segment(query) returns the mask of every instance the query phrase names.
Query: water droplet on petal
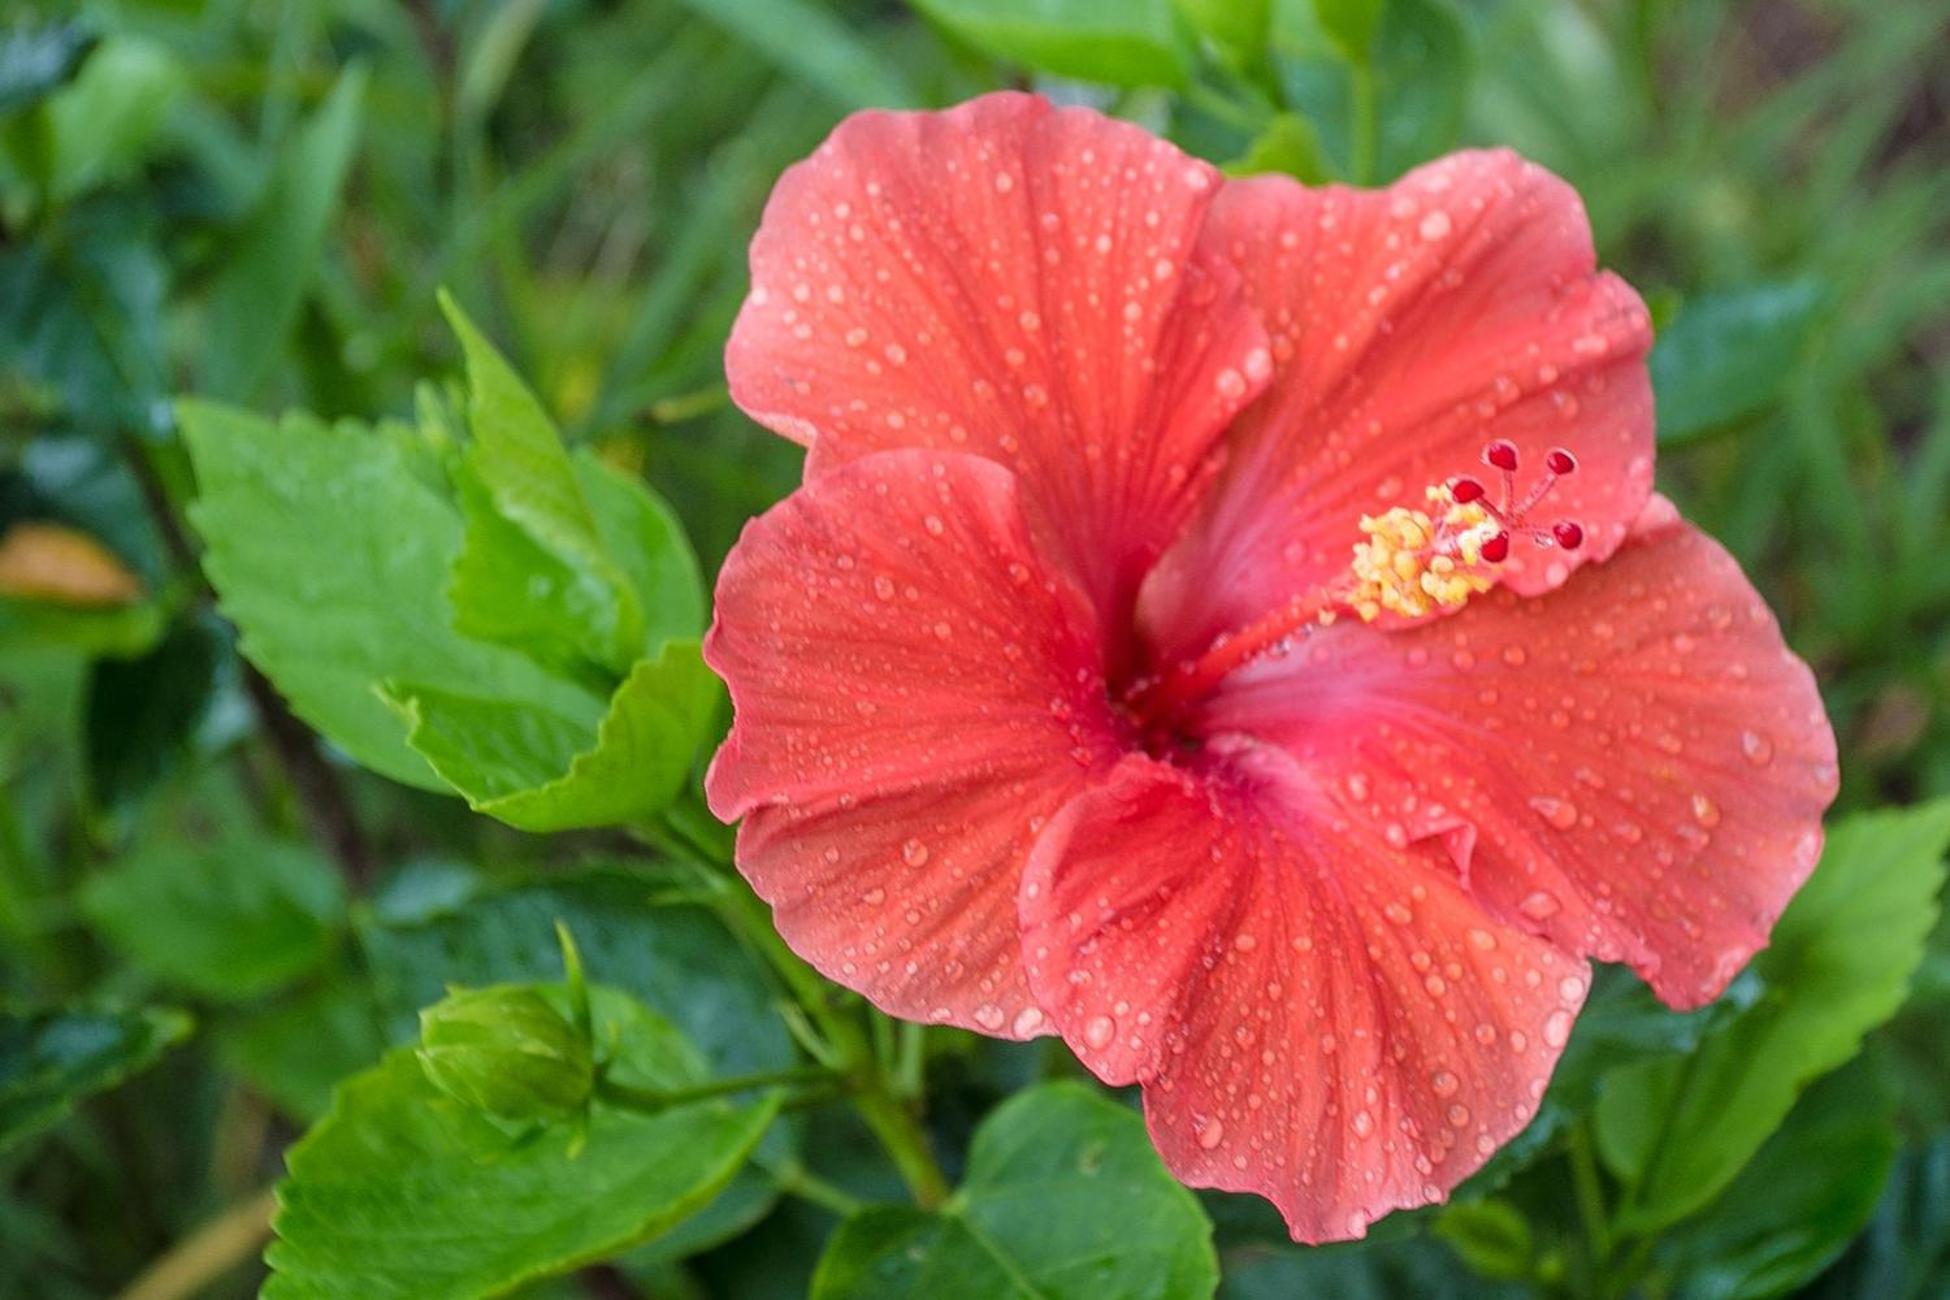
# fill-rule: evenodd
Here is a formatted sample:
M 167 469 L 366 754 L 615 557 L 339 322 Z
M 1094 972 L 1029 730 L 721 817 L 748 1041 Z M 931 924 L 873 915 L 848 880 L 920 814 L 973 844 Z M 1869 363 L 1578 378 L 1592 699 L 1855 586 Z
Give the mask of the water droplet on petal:
M 1562 1048 L 1568 1040 L 1572 1021 L 1570 1013 L 1561 1009 L 1552 1012 L 1546 1019 L 1543 1028 L 1543 1036 L 1546 1043 L 1554 1048 Z
M 1550 796 L 1538 796 L 1529 800 L 1529 806 L 1535 811 L 1553 828 L 1560 831 L 1566 831 L 1576 826 L 1579 819 L 1579 812 L 1575 804 L 1568 800 Z
M 992 1031 L 1000 1030 L 1005 1020 L 1005 1014 L 999 1006 L 991 1003 L 983 1003 L 974 1010 L 973 1017 L 982 1028 Z
M 1099 1015 L 1091 1018 L 1086 1024 L 1084 1030 L 1084 1041 L 1092 1050 L 1101 1050 L 1108 1046 L 1116 1032 L 1115 1022 L 1108 1016 Z
M 1752 731 L 1744 731 L 1741 740 L 1743 756 L 1754 766 L 1766 766 L 1771 762 L 1774 750 L 1772 742 L 1765 735 Z
M 1221 1144 L 1224 1138 L 1224 1125 L 1218 1118 L 1211 1118 L 1199 1124 L 1196 1141 L 1201 1148 L 1208 1151 L 1212 1150 Z
M 1556 914 L 1560 909 L 1559 900 L 1551 893 L 1539 890 L 1529 894 L 1519 903 L 1519 911 L 1525 916 L 1535 920 L 1544 920 Z
M 917 839 L 908 839 L 902 847 L 902 855 L 905 862 L 910 866 L 919 867 L 925 864 L 929 857 L 929 850 L 925 843 Z

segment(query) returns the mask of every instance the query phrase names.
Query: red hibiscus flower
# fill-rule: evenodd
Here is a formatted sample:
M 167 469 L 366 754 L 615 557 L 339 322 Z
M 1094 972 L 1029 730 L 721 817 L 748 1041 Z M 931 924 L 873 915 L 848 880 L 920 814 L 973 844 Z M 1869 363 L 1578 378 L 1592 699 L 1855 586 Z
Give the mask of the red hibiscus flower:
M 727 349 L 732 395 L 755 418 L 809 447 L 804 486 L 748 529 L 722 571 L 707 658 L 731 686 L 737 720 L 708 780 L 713 809 L 741 823 L 737 860 L 796 952 L 890 1012 L 1019 1039 L 1054 1031 L 1107 1083 L 1141 1083 L 1153 1139 L 1180 1178 L 1269 1197 L 1304 1241 L 1360 1236 L 1374 1215 L 1439 1199 L 1530 1119 L 1589 985 L 1588 958 L 1628 962 L 1676 1007 L 1711 1000 L 1756 950 L 1817 857 L 1836 751 L 1811 677 L 1731 558 L 1653 495 L 1647 312 L 1625 283 L 1597 271 L 1585 215 L 1569 187 L 1508 152 L 1458 153 L 1376 192 L 1230 180 L 1132 125 L 1006 93 L 938 113 L 856 115 L 778 184 L 752 248 L 753 289 Z

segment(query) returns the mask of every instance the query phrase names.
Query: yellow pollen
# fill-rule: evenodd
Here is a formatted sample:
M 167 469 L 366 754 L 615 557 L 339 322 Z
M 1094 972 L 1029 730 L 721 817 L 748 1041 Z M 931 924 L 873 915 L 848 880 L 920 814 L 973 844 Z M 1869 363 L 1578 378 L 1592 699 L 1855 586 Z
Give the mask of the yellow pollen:
M 1436 515 L 1400 506 L 1358 521 L 1365 540 L 1355 544 L 1345 604 L 1366 621 L 1373 621 L 1384 611 L 1417 618 L 1440 608 L 1458 608 L 1472 595 L 1488 590 L 1494 584 L 1494 567 L 1481 559 L 1481 547 L 1500 527 L 1479 503 L 1457 504 L 1446 487 L 1431 487 L 1427 494 Z

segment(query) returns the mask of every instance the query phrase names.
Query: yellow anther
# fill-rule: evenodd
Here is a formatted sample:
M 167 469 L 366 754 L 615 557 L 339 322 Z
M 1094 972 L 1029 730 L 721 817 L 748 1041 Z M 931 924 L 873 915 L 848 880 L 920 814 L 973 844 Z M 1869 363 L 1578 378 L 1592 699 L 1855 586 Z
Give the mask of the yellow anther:
M 1492 568 L 1481 559 L 1481 546 L 1499 527 L 1480 504 L 1458 505 L 1445 487 L 1434 487 L 1427 494 L 1438 516 L 1400 506 L 1358 521 L 1365 540 L 1355 545 L 1351 568 L 1351 583 L 1345 603 L 1365 621 L 1372 621 L 1385 611 L 1418 618 L 1438 608 L 1454 608 L 1493 585 Z

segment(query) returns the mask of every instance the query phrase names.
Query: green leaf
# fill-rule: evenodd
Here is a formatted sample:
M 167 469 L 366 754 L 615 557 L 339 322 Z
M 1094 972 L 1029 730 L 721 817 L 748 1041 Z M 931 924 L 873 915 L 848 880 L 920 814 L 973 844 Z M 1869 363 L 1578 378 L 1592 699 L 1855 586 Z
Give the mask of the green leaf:
M 1647 1233 L 1683 1218 L 1723 1189 L 1790 1111 L 1802 1086 L 1853 1057 L 1864 1034 L 1896 1011 L 1935 918 L 1946 847 L 1950 847 L 1950 799 L 1915 808 L 1853 815 L 1833 826 L 1821 864 L 1778 922 L 1770 945 L 1753 964 L 1765 990 L 1759 999 L 1686 1058 L 1626 1067 L 1608 1076 L 1596 1113 L 1598 1142 L 1606 1163 L 1632 1189 L 1618 1220 L 1625 1231 Z
M 1149 1143 L 1139 1115 L 1081 1085 L 1057 1082 L 1022 1092 L 993 1112 L 975 1134 L 962 1187 L 939 1213 L 891 1207 L 869 1209 L 851 1218 L 835 1234 L 815 1274 L 813 1300 L 896 1300 L 900 1297 L 1062 1300 L 1163 1300 L 1211 1295 L 1219 1282 L 1210 1226 L 1192 1193 L 1172 1180 Z
M 463 463 L 456 474 L 459 501 L 466 520 L 466 541 L 454 568 L 451 592 L 458 628 L 464 635 L 517 648 L 568 676 L 599 677 L 607 672 L 611 648 L 599 630 L 614 621 L 613 601 L 601 585 L 590 583 L 567 561 L 545 549 L 497 508 L 479 474 Z M 604 550 L 639 602 L 646 621 L 642 641 L 652 647 L 669 637 L 695 637 L 704 627 L 703 588 L 695 557 L 670 509 L 643 484 L 583 452 L 571 458 L 571 468 Z
M 282 149 L 262 196 L 240 230 L 226 245 L 224 261 L 213 285 L 205 329 L 203 386 L 210 395 L 233 400 L 246 400 L 262 386 L 271 363 L 288 338 L 319 263 L 325 236 L 336 211 L 357 143 L 366 72 L 356 64 L 341 74 L 328 98 Z
M 291 1117 L 309 1123 L 329 1110 L 333 1088 L 343 1079 L 374 1064 L 386 1048 L 374 999 L 363 978 L 348 971 L 334 971 L 326 979 L 300 988 L 267 1005 L 243 1010 L 216 1026 L 218 1048 L 222 1061 Z
M 1939 1134 L 1901 1152 L 1868 1228 L 1836 1265 L 1802 1293 L 1804 1300 L 1938 1300 L 1950 1292 L 1950 1134 Z
M 155 242 L 154 215 L 136 205 L 103 198 L 65 211 L 54 237 L 0 250 L 0 369 L 14 370 L 58 395 L 60 415 L 84 432 L 119 436 L 131 431 L 155 437 L 167 429 L 162 321 L 169 272 Z
M 1214 43 L 1222 53 L 1240 67 L 1252 67 L 1263 57 L 1267 41 L 1271 0 L 1175 0 L 1177 11 L 1194 30 Z
M 1668 1240 L 1678 1284 L 1670 1293 L 1682 1300 L 1755 1300 L 1794 1292 L 1834 1260 L 1873 1214 L 1895 1159 L 1894 1094 L 1873 1066 L 1861 1060 L 1810 1087 L 1784 1123 L 1712 1205 L 1680 1226 Z
M 1530 1229 L 1520 1210 L 1507 1201 L 1490 1199 L 1449 1205 L 1438 1213 L 1433 1231 L 1435 1236 L 1449 1244 L 1476 1275 L 1501 1280 L 1517 1280 L 1529 1274 L 1535 1249 Z
M 163 610 L 155 603 L 145 602 L 103 609 L 74 608 L 45 602 L 0 597 L 0 652 L 11 654 L 58 647 L 86 655 L 126 658 L 142 655 L 155 645 L 168 623 Z
M 918 102 L 905 72 L 874 45 L 856 35 L 826 8 L 806 0 L 683 0 L 703 18 L 727 30 L 782 68 L 845 106 L 855 108 L 905 107 Z
M 37 26 L 19 25 L 0 35 L 0 115 L 39 100 L 69 80 L 96 42 L 96 36 L 80 22 L 64 21 Z
M 499 515 L 558 563 L 552 576 L 562 590 L 551 604 L 574 620 L 570 630 L 590 659 L 621 676 L 647 647 L 645 612 L 640 598 L 608 551 L 556 427 L 533 393 L 452 300 L 443 293 L 440 304 L 464 349 L 469 381 L 469 469 Z M 456 600 L 461 632 L 478 636 L 471 599 L 507 598 L 505 587 L 479 591 L 481 560 L 462 563 Z M 470 523 L 480 523 L 479 510 L 469 510 Z
M 653 891 L 670 889 L 669 883 L 622 870 L 597 869 L 502 887 L 453 904 L 413 922 L 362 927 L 362 943 L 378 992 L 400 1042 L 412 1038 L 414 1009 L 437 1000 L 447 985 L 555 979 L 562 970 L 554 923 L 565 923 L 595 979 L 626 990 L 678 1026 L 702 1054 L 714 1078 L 791 1068 L 800 1061 L 783 1021 L 775 1012 L 767 973 L 712 912 L 698 905 L 653 903 Z M 672 1259 L 722 1240 L 762 1217 L 777 1195 L 768 1176 L 748 1166 L 711 1206 L 637 1254 Z M 782 1121 L 757 1148 L 759 1159 L 774 1165 L 792 1159 L 798 1149 L 797 1129 Z
M 1385 181 L 1454 147 L 1460 135 L 1476 62 L 1471 30 L 1451 0 L 1389 0 L 1381 9 L 1369 60 L 1376 117 L 1374 180 Z M 1275 63 L 1288 103 L 1311 122 L 1330 153 L 1343 162 L 1343 172 L 1352 172 L 1361 152 L 1355 139 L 1360 119 L 1357 66 L 1315 10 L 1315 0 L 1275 0 L 1273 31 Z M 1358 24 L 1345 29 L 1347 37 L 1359 37 Z
M 1365 1241 L 1310 1248 L 1280 1243 L 1227 1252 L 1220 1300 L 1402 1300 L 1528 1300 L 1537 1293 L 1531 1288 L 1504 1285 L 1484 1279 L 1458 1266 L 1456 1255 L 1424 1234 L 1388 1237 L 1394 1219 L 1383 1221 Z
M 674 1226 L 709 1202 L 737 1171 L 778 1111 L 777 1095 L 740 1105 L 709 1099 L 646 1115 L 594 1105 L 584 1138 L 569 1124 L 516 1132 L 435 1090 L 410 1049 L 400 1049 L 340 1088 L 331 1112 L 288 1155 L 289 1176 L 280 1184 L 266 1300 L 355 1295 L 399 1295 L 425 1300 L 498 1294 L 526 1281 L 608 1257 Z M 702 1079 L 702 1063 L 674 1028 L 623 993 L 599 986 L 592 989 L 597 1042 L 614 1050 L 611 1068 L 616 1082 L 640 1088 L 678 1089 Z
M 87 880 L 79 899 L 90 921 L 119 951 L 152 976 L 219 1000 L 243 1000 L 276 990 L 319 964 L 344 920 L 345 898 L 334 867 L 312 847 L 237 834 L 209 846 L 147 841 L 114 867 Z
M 1170 0 L 914 0 L 915 7 L 987 55 L 1059 76 L 1128 87 L 1181 85 L 1189 73 L 1189 56 L 1180 39 Z
M 1685 441 L 1765 409 L 1779 397 L 1814 329 L 1828 296 L 1821 282 L 1811 278 L 1700 295 L 1685 304 L 1676 320 L 1660 334 L 1648 362 L 1656 396 L 1659 441 L 1669 444 Z
M 1306 119 L 1291 113 L 1280 113 L 1273 118 L 1259 136 L 1255 138 L 1244 155 L 1222 169 L 1230 176 L 1244 176 L 1272 172 L 1290 175 L 1309 185 L 1325 184 L 1332 179 L 1332 172 L 1322 152 L 1318 137 Z
M 1752 1003 L 1760 991 L 1760 981 L 1749 972 L 1738 977 L 1723 997 L 1708 1007 L 1681 1013 L 1664 1007 L 1637 977 L 1623 967 L 1600 965 L 1594 973 L 1593 986 L 1533 1119 L 1516 1138 L 1504 1145 L 1458 1192 L 1459 1199 L 1500 1190 L 1512 1176 L 1552 1147 L 1561 1133 L 1596 1106 L 1603 1080 L 1610 1071 L 1631 1064 L 1678 1056 L 1694 1050 L 1712 1029 Z
M 164 46 L 138 37 L 117 34 L 103 41 L 81 66 L 75 78 L 46 101 L 51 137 L 51 190 L 56 202 L 67 202 L 86 191 L 128 175 L 150 153 L 177 102 L 189 89 L 188 72 Z
M 154 1063 L 166 1049 L 188 1037 L 192 1021 L 180 1012 L 153 1008 L 121 1012 L 72 1009 L 31 1013 L 0 1011 L 0 1151 L 4 1151 L 62 1120 L 83 1097 L 110 1088 Z
M 521 829 L 539 832 L 640 822 L 664 807 L 681 789 L 717 714 L 720 685 L 702 662 L 696 640 L 666 642 L 658 656 L 640 660 L 616 692 L 590 746 L 587 727 L 531 709 L 409 684 L 389 684 L 388 693 L 411 723 L 409 742 L 476 810 Z
M 139 797 L 161 779 L 184 754 L 198 725 L 207 715 L 228 650 L 214 619 L 191 618 L 176 625 L 155 648 L 136 660 L 106 659 L 94 664 L 89 688 L 86 723 L 87 756 L 94 796 L 105 805 L 119 805 Z
M 600 696 L 553 675 L 515 650 L 471 640 L 454 631 L 444 598 L 450 565 L 463 544 L 461 515 L 439 492 L 424 463 L 431 454 L 416 433 L 392 425 L 375 430 L 348 423 L 332 426 L 300 414 L 277 424 L 234 408 L 184 400 L 177 412 L 197 473 L 199 494 L 190 516 L 207 544 L 203 563 L 226 614 L 240 629 L 242 650 L 275 684 L 299 716 L 360 762 L 396 780 L 438 791 L 449 787 L 407 742 L 405 725 L 376 689 L 388 679 L 460 684 L 507 705 L 580 722 L 592 736 L 605 708 Z
M 1369 62 L 1377 31 L 1388 6 L 1387 0 L 1312 0 L 1317 19 L 1322 30 L 1349 62 L 1359 64 Z

